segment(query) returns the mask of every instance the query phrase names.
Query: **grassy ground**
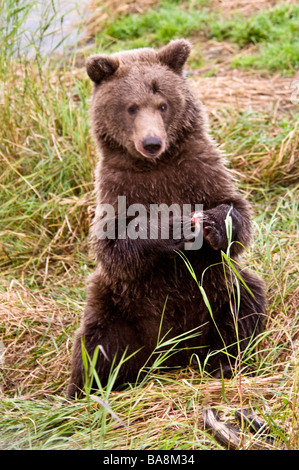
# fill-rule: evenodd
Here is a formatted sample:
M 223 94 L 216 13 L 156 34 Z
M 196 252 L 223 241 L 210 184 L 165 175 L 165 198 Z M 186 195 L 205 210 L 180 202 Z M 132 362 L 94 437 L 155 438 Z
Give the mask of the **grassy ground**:
M 23 22 L 33 2 L 18 3 L 8 0 L 0 2 L 0 36 L 2 46 L 0 58 L 0 235 L 1 298 L 0 313 L 0 374 L 1 402 L 0 449 L 217 449 L 222 447 L 203 428 L 202 409 L 212 404 L 232 420 L 235 407 L 247 406 L 256 410 L 269 424 L 277 446 L 283 444 L 286 449 L 299 449 L 298 421 L 299 363 L 297 228 L 298 212 L 298 118 L 299 82 L 298 37 L 299 11 L 297 3 L 261 0 L 257 2 L 207 1 L 185 1 L 106 2 L 90 5 L 92 14 L 86 25 L 88 35 L 96 40 L 65 56 L 41 56 L 37 47 L 36 56 L 30 59 L 19 48 Z M 188 66 L 189 76 L 197 95 L 206 105 L 213 134 L 239 178 L 241 188 L 254 205 L 255 239 L 245 261 L 266 280 L 269 306 L 266 332 L 262 333 L 254 378 L 238 373 L 232 380 L 214 380 L 203 371 L 186 370 L 164 375 L 152 370 L 143 384 L 120 392 L 103 391 L 100 404 L 91 396 L 79 402 L 69 402 L 63 397 L 69 374 L 72 341 L 84 307 L 86 278 L 93 268 L 93 258 L 88 247 L 88 229 L 94 211 L 93 173 L 97 157 L 89 133 L 88 105 L 91 88 L 82 63 L 86 55 L 100 48 L 107 51 L 144 45 L 160 45 L 178 36 L 188 37 L 195 47 Z

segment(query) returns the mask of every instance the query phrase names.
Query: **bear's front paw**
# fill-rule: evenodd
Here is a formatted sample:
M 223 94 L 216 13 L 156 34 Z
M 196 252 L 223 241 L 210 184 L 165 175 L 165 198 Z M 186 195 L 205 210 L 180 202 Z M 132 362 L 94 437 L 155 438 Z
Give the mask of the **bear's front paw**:
M 174 251 L 181 251 L 185 249 L 185 244 L 194 241 L 195 233 L 195 221 L 190 218 L 184 217 L 171 217 L 167 223 L 169 224 L 166 231 L 164 231 L 164 237 L 158 240 L 159 250 L 170 255 L 175 254 Z M 162 234 L 165 227 L 165 225 L 162 229 Z
M 161 239 L 156 241 L 155 251 L 171 257 L 176 255 L 176 251 L 183 251 L 185 248 L 185 244 L 191 241 L 184 238 L 182 239 L 174 239 L 170 238 L 168 239 Z
M 186 242 L 186 240 L 180 239 L 181 240 L 170 239 L 169 240 L 165 240 L 165 251 L 168 251 L 170 255 L 173 254 L 175 255 L 175 251 L 182 251 L 184 250 L 184 246 Z
M 227 244 L 227 239 L 223 237 L 221 231 L 217 229 L 214 225 L 204 225 L 203 232 L 203 237 L 214 250 L 225 249 Z M 214 222 L 210 222 L 210 224 L 213 223 Z
M 228 242 L 226 233 L 225 220 L 229 207 L 229 206 L 223 204 L 215 208 L 210 210 L 204 211 L 203 222 L 203 239 L 215 250 L 226 249 Z

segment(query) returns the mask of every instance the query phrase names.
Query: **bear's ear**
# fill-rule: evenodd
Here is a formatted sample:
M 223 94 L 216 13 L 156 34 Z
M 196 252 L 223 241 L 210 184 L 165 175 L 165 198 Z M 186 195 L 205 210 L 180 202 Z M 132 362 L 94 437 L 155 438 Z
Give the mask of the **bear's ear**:
M 93 55 L 88 58 L 86 64 L 86 69 L 88 74 L 92 81 L 96 83 L 100 83 L 103 79 L 112 75 L 113 75 L 119 66 L 119 61 L 116 57 L 112 57 L 107 55 Z
M 191 45 L 188 40 L 182 39 L 172 41 L 167 45 L 161 48 L 157 53 L 158 58 L 161 63 L 169 67 L 178 74 L 182 74 L 183 67 L 191 51 Z

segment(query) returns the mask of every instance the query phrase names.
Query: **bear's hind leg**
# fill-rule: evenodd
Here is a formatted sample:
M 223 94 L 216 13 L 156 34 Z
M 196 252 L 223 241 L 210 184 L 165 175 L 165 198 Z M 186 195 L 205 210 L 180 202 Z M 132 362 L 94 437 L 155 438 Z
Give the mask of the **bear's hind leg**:
M 126 321 L 118 317 L 115 321 L 108 321 L 100 327 L 95 325 L 87 327 L 84 323 L 77 333 L 73 350 L 72 365 L 72 371 L 67 393 L 68 397 L 81 396 L 84 388 L 84 379 L 86 374 L 83 363 L 82 356 L 82 342 L 91 361 L 97 351 L 98 355 L 97 361 L 95 369 L 102 386 L 107 385 L 110 373 L 118 365 L 122 358 L 124 359 L 131 355 L 130 359 L 124 361 L 120 367 L 119 372 L 115 381 L 114 387 L 136 380 L 139 371 L 145 363 L 147 358 L 145 348 L 143 348 L 138 339 L 139 336 L 135 326 Z M 92 389 L 97 388 L 96 380 L 93 380 Z

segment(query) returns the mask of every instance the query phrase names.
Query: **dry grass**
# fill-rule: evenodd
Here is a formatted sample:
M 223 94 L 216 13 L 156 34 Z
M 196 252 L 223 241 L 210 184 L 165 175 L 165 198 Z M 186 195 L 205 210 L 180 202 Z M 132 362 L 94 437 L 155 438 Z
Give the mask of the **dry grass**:
M 124 392 L 117 396 L 117 400 L 114 404 L 114 409 L 118 408 L 117 401 L 121 401 L 123 414 L 119 414 L 119 418 L 130 424 L 126 430 L 115 421 L 110 431 L 109 449 L 136 449 L 143 445 L 147 448 L 161 449 L 165 444 L 165 438 L 170 435 L 177 439 L 182 449 L 191 447 L 199 449 L 211 444 L 211 437 L 204 429 L 202 410 L 211 406 L 223 412 L 224 418 L 234 424 L 234 411 L 238 408 L 259 403 L 260 408 L 262 401 L 270 407 L 275 407 L 277 389 L 281 389 L 281 376 L 272 376 L 261 379 L 246 379 L 220 382 L 206 379 L 201 383 L 192 375 L 192 371 L 187 371 L 179 376 L 174 377 L 174 382 L 169 384 L 152 381 L 147 387 L 143 387 L 135 396 L 135 403 L 132 407 L 131 397 Z M 292 418 L 287 422 L 276 422 L 288 431 L 293 424 Z M 273 449 L 273 446 L 263 443 L 263 449 Z M 212 447 L 217 448 L 215 441 Z M 251 443 L 252 445 L 254 441 L 253 435 Z M 126 408 L 131 408 L 125 413 Z
M 290 77 L 283 77 L 278 74 L 266 77 L 259 73 L 247 72 L 235 69 L 231 70 L 224 67 L 225 61 L 223 51 L 228 46 L 217 43 L 217 55 L 221 56 L 221 60 L 219 68 L 214 76 L 205 76 L 205 72 L 210 69 L 201 68 L 197 73 L 192 73 L 193 83 L 195 89 L 199 97 L 204 103 L 208 110 L 213 111 L 225 107 L 233 108 L 243 111 L 248 107 L 255 111 L 265 111 L 272 115 L 273 123 L 278 118 L 280 118 L 297 109 L 298 104 L 293 101 L 294 84 L 299 78 L 299 71 Z
M 292 100 L 293 86 L 294 82 L 299 79 L 299 72 L 291 77 L 282 77 L 278 75 L 267 77 L 257 74 L 248 73 L 237 70 L 224 69 L 218 72 L 215 76 L 209 77 L 194 75 L 192 81 L 196 94 L 206 107 L 210 118 L 218 122 L 225 119 L 230 123 L 228 114 L 224 117 L 220 111 L 224 108 L 230 110 L 238 110 L 238 113 L 243 113 L 249 110 L 254 114 L 261 113 L 259 119 L 271 121 L 271 131 L 273 136 L 278 135 L 280 130 L 276 123 L 295 112 L 298 105 Z M 281 141 L 278 149 L 276 145 L 270 146 L 266 145 L 255 147 L 251 146 L 250 151 L 236 154 L 230 156 L 235 170 L 240 171 L 247 181 L 255 183 L 262 179 L 266 181 L 296 183 L 299 179 L 299 135 L 298 122 L 295 121 L 293 128 Z M 235 117 L 234 111 L 230 117 L 233 121 Z
M 70 334 L 70 325 L 79 321 L 79 316 L 82 311 L 82 305 L 78 302 L 74 305 L 71 300 L 66 297 L 64 301 L 55 299 L 55 293 L 52 291 L 50 296 L 48 288 L 35 293 L 17 281 L 12 281 L 5 291 L 0 293 L 0 315 L 3 331 L 3 347 L 1 365 L 3 380 L 1 387 L 1 392 L 4 397 L 11 393 L 26 396 L 27 398 L 48 396 L 59 393 L 63 394 L 66 383 L 68 379 L 70 367 L 70 352 L 72 341 Z

